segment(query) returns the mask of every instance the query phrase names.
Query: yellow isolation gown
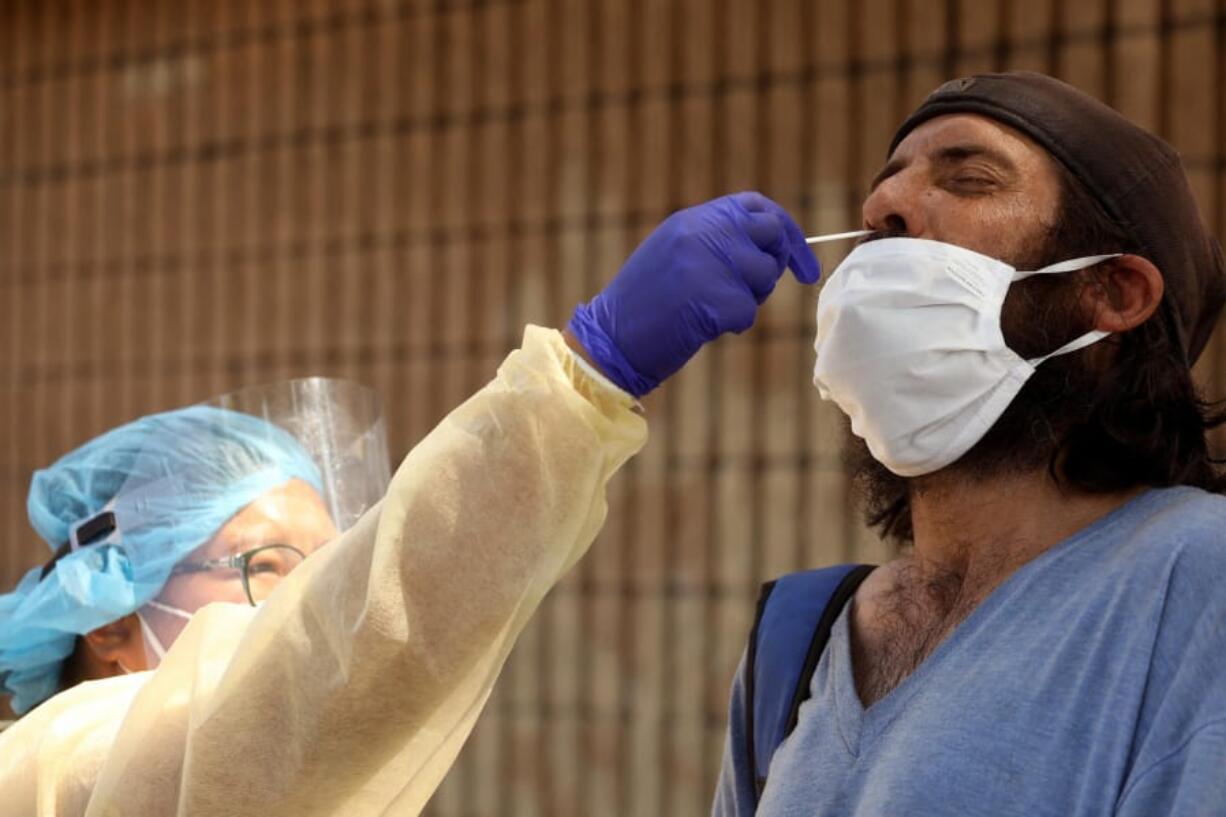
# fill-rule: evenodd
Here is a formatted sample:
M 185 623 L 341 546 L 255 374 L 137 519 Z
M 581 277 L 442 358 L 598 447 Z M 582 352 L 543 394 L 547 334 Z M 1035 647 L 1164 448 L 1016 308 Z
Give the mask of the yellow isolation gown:
M 605 487 L 611 477 L 646 441 L 646 426 L 634 400 L 582 365 L 557 332 L 529 326 L 521 348 L 508 355 L 493 381 L 451 413 L 410 452 L 392 480 L 386 498 L 341 538 L 309 557 L 259 609 L 230 604 L 211 604 L 197 613 L 156 670 L 81 684 L 47 700 L 0 735 L 0 816 L 161 817 L 165 815 L 347 815 L 417 815 L 435 790 L 470 732 L 517 637 L 546 593 L 587 550 L 607 515 Z

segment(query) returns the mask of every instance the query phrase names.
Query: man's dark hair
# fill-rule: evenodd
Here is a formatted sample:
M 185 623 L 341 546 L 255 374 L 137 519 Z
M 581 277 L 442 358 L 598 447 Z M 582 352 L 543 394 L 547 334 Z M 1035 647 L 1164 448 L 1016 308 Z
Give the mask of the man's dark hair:
M 1084 492 L 1112 492 L 1139 486 L 1189 485 L 1219 494 L 1226 489 L 1226 476 L 1210 453 L 1206 433 L 1226 422 L 1226 414 L 1200 398 L 1175 330 L 1167 295 L 1156 313 L 1142 325 L 1101 342 L 1116 347 L 1109 363 L 1091 366 L 1092 349 L 1043 362 L 985 437 L 954 466 L 972 479 L 1007 473 L 1021 473 L 1045 466 L 1060 484 Z M 1033 277 L 1014 284 L 1001 319 L 1007 344 L 1025 359 L 1045 354 L 1088 330 L 1077 300 L 1083 286 L 1095 286 L 1092 270 L 1077 274 Z M 1097 254 L 1142 252 L 1073 176 L 1060 165 L 1061 191 L 1056 224 L 1026 257 L 1009 260 L 1020 269 L 1035 269 L 1058 261 Z M 848 460 L 865 506 L 866 520 L 884 537 L 904 544 L 913 538 L 908 482 L 872 459 L 862 441 L 852 439 Z

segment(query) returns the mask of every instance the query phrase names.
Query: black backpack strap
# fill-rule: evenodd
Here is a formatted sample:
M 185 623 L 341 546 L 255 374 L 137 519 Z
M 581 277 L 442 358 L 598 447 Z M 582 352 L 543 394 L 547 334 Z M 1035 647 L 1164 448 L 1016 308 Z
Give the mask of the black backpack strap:
M 744 677 L 747 759 L 758 797 L 764 789 L 768 770 L 774 753 L 796 726 L 800 706 L 809 698 L 811 680 L 829 638 L 834 623 L 859 586 L 875 567 L 864 565 L 843 565 L 836 567 L 787 575 L 763 586 L 747 651 Z

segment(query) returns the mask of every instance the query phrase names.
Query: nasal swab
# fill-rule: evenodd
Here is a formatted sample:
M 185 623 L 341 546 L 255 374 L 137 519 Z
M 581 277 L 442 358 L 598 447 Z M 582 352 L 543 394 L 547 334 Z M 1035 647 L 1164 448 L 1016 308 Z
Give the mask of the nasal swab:
M 845 232 L 807 237 L 805 239 L 805 243 L 810 245 L 840 240 L 855 238 L 871 234 L 878 231 L 872 230 L 857 230 Z

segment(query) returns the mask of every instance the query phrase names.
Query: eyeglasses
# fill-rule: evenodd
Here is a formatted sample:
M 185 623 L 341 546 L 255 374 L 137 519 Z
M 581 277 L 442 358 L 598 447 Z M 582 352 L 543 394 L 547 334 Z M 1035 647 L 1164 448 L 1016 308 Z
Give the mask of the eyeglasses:
M 235 569 L 240 571 L 244 590 L 250 603 L 256 605 L 267 599 L 275 587 L 306 558 L 304 553 L 293 546 L 277 544 L 258 547 L 232 556 L 201 562 L 183 562 L 172 568 L 172 574 L 189 574 L 216 570 Z

